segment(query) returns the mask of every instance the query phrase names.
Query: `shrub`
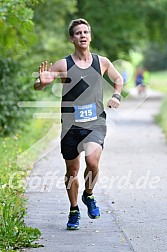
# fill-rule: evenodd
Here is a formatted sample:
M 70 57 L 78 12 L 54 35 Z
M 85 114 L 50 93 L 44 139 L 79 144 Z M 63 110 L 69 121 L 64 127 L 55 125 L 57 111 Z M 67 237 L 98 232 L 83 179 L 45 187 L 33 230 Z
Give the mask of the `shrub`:
M 0 84 L 1 88 L 0 99 L 0 135 L 4 135 L 15 132 L 17 128 L 23 127 L 23 123 L 27 119 L 28 113 L 23 108 L 19 108 L 17 104 L 20 100 L 33 100 L 33 92 L 32 83 L 30 83 L 28 74 L 27 74 L 26 70 L 22 71 L 20 71 L 20 65 L 18 61 L 15 61 L 9 58 L 10 59 L 0 59 L 0 66 L 1 64 L 0 73 Z

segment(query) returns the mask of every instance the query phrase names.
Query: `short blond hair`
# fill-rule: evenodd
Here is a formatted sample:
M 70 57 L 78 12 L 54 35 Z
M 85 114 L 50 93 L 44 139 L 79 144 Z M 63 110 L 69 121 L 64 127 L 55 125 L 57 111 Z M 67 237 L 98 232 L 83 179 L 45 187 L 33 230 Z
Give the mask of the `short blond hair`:
M 91 31 L 91 28 L 89 23 L 85 19 L 79 18 L 78 19 L 72 20 L 69 25 L 68 31 L 70 36 L 73 36 L 74 34 L 74 30 L 72 29 L 78 25 L 83 24 L 87 25 L 90 31 Z

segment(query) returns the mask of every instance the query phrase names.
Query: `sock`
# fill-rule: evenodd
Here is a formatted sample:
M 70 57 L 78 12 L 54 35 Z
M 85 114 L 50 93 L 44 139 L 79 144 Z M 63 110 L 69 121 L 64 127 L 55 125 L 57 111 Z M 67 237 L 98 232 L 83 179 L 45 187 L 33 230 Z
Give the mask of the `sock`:
M 70 209 L 70 211 L 77 210 L 79 211 L 79 209 L 78 205 L 74 207 L 71 206 Z
M 91 194 L 93 193 L 89 194 L 84 190 L 83 194 L 84 196 L 85 197 L 93 195 Z

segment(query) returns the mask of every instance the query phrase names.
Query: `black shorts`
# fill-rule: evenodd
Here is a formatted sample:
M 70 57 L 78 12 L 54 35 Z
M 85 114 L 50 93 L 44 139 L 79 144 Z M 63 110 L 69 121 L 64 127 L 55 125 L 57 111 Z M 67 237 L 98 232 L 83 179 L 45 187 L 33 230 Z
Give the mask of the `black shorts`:
M 83 145 L 85 143 L 89 142 L 93 142 L 97 143 L 103 147 L 104 141 L 104 139 L 106 135 L 106 127 L 105 125 L 101 125 L 99 126 L 95 126 L 91 129 L 88 129 L 76 126 L 72 126 L 66 133 L 62 131 L 61 138 L 61 152 L 65 160 L 72 160 L 74 159 L 84 150 Z

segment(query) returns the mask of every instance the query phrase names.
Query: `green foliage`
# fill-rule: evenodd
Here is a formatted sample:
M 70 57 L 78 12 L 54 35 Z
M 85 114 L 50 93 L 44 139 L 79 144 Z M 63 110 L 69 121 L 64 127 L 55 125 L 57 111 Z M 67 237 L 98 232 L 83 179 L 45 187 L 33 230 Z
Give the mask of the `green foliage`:
M 167 98 L 165 98 L 162 103 L 161 107 L 160 112 L 156 117 L 155 119 L 156 121 L 161 127 L 165 135 L 167 141 Z
M 18 107 L 17 103 L 22 100 L 30 101 L 34 99 L 33 94 L 37 96 L 33 89 L 33 85 L 32 72 L 38 71 L 38 67 L 41 62 L 46 59 L 53 62 L 64 56 L 68 52 L 71 45 L 67 43 L 66 31 L 67 25 L 65 24 L 68 15 L 74 12 L 76 1 L 54 0 L 49 1 L 27 0 L 7 0 L 0 4 L 0 27 L 1 31 L 0 40 L 0 63 L 1 67 L 0 72 L 0 83 L 1 87 L 0 102 L 0 135 L 12 133 L 20 127 L 22 127 L 27 119 L 28 113 L 24 110 Z
M 78 15 L 81 16 L 89 21 L 92 27 L 93 40 L 92 41 L 92 46 L 97 49 L 104 50 L 109 57 L 114 60 L 122 56 L 124 57 L 128 55 L 130 50 L 135 49 L 139 46 L 143 46 L 143 44 L 147 41 L 153 40 L 158 42 L 165 43 L 167 35 L 164 31 L 167 27 L 167 15 L 166 11 L 167 3 L 165 0 L 150 0 L 146 1 L 134 0 L 135 1 L 127 0 L 118 0 L 114 1 L 108 0 L 102 1 L 98 0 L 94 1 L 84 0 L 86 1 L 78 0 L 78 6 L 79 8 Z
M 9 0 L 11 1 L 5 1 L 1 3 L 0 8 L 0 28 L 1 32 L 0 41 L 0 56 L 4 58 L 6 57 L 19 58 L 24 55 L 24 54 L 28 49 L 28 45 L 32 45 L 33 44 L 35 40 L 35 36 L 33 32 L 33 26 L 34 26 L 32 21 L 33 15 L 33 11 L 31 8 L 27 7 L 27 5 L 30 1 L 19 0 L 15 1 L 13 0 Z
M 163 44 L 164 44 L 167 38 L 167 34 L 163 31 L 167 29 L 167 15 L 166 11 L 167 7 L 167 1 L 165 0 L 148 0 L 150 1 L 145 1 L 145 3 L 142 3 L 143 8 L 145 16 L 144 14 L 145 21 L 144 24 L 146 26 L 146 30 L 147 34 L 146 35 L 148 38 L 150 42 L 156 42 L 162 45 Z
M 161 92 L 167 94 L 167 87 L 166 83 L 167 77 L 167 71 L 159 71 L 157 72 L 150 72 L 150 77 L 149 84 L 150 88 L 159 91 L 157 92 Z
M 1 30 L 0 39 L 0 62 L 1 66 L 0 73 L 0 83 L 1 87 L 0 102 L 0 127 L 1 135 L 15 132 L 18 127 L 22 126 L 27 119 L 25 111 L 17 106 L 18 101 L 23 100 L 33 100 L 33 85 L 32 72 L 38 71 L 38 67 L 41 62 L 46 59 L 53 62 L 65 56 L 72 44 L 67 44 L 66 30 L 67 26 L 65 23 L 68 16 L 73 13 L 75 9 L 76 1 L 54 0 L 43 2 L 45 1 L 19 0 L 15 1 L 11 0 L 6 0 L 0 4 L 0 26 Z M 37 2 L 39 5 L 36 7 Z
M 1 67 L 0 70 L 1 94 L 0 92 L 0 135 L 4 135 L 9 134 L 18 130 L 18 127 L 23 127 L 24 124 L 27 119 L 28 114 L 25 110 L 18 107 L 17 103 L 20 101 L 25 99 L 25 92 L 26 94 L 26 99 L 28 100 L 32 100 L 33 94 L 32 84 L 30 83 L 28 73 L 26 69 L 24 71 L 20 71 L 20 63 L 9 58 L 5 59 L 1 59 L 0 62 Z
M 0 3 L 0 28 L 1 32 L 0 37 L 0 84 L 1 88 L 0 101 L 0 135 L 6 134 L 13 133 L 18 127 L 23 126 L 24 119 L 26 119 L 25 112 L 17 106 L 17 102 L 25 98 L 25 91 L 26 93 L 26 99 L 32 100 L 32 83 L 30 88 L 30 77 L 27 66 L 28 64 L 23 63 L 23 59 L 28 55 L 29 47 L 36 41 L 36 37 L 34 31 L 33 32 L 34 25 L 32 20 L 33 16 L 33 10 L 29 7 L 32 3 L 36 3 L 38 1 L 29 1 L 19 0 L 15 1 L 11 0 L 9 1 L 7 0 Z
M 33 20 L 35 24 L 35 32 L 38 38 L 38 43 L 32 48 L 35 53 L 34 58 L 32 54 L 33 66 L 37 69 L 39 64 L 46 59 L 51 62 L 54 62 L 60 59 L 65 57 L 73 48 L 70 42 L 68 44 L 68 35 L 67 30 L 69 21 L 69 17 L 71 18 L 76 10 L 76 0 L 71 1 L 71 0 L 48 0 L 45 2 L 40 4 L 34 8 L 34 16 Z
M 0 153 L 2 153 L 0 161 L 0 174 L 1 172 L 0 181 L 0 251 L 11 251 L 25 247 L 38 247 L 42 245 L 34 243 L 40 236 L 40 232 L 37 228 L 33 229 L 25 225 L 24 220 L 26 213 L 26 209 L 27 199 L 24 195 L 25 187 L 25 178 L 29 176 L 32 165 L 37 158 L 37 155 L 39 155 L 39 150 L 36 149 L 30 152 L 26 151 L 34 144 L 39 141 L 40 138 L 44 137 L 53 124 L 53 120 L 36 119 L 32 119 L 26 126 L 23 131 L 12 136 L 0 137 Z M 24 161 L 27 168 L 25 169 L 24 164 L 20 167 L 17 162 L 18 157 L 23 154 L 24 152 Z M 49 143 L 49 142 L 52 139 L 48 138 L 40 144 L 40 151 L 44 150 Z M 31 165 L 26 163 L 30 160 Z M 59 129 L 57 133 L 58 135 Z M 54 136 L 55 138 L 55 131 Z
M 2 145 L 0 147 L 1 150 L 4 154 L 1 160 L 1 164 L 0 171 L 1 169 L 0 188 L 0 249 L 4 249 L 4 251 L 13 250 L 25 247 L 29 247 L 33 245 L 32 242 L 39 238 L 40 234 L 40 230 L 30 228 L 26 226 L 24 222 L 24 218 L 26 213 L 25 205 L 26 199 L 23 195 L 23 189 L 20 185 L 18 188 L 19 180 L 23 178 L 23 174 L 26 175 L 24 171 L 21 178 L 19 175 L 21 173 L 17 173 L 12 181 L 13 189 L 10 185 L 10 179 L 13 173 L 17 171 L 18 168 L 16 162 L 16 150 L 17 148 L 15 144 L 12 145 L 12 148 L 10 148 L 9 142 L 16 142 L 17 138 L 16 136 L 15 139 L 5 139 L 1 141 Z M 12 149 L 15 147 L 15 150 Z
M 143 52 L 144 56 L 145 56 L 144 59 L 143 63 L 144 67 L 148 69 L 149 71 L 153 71 L 166 70 L 167 68 L 167 46 L 161 46 L 157 43 L 150 43 Z
M 13 249 L 13 250 L 25 247 L 36 247 L 40 245 L 36 244 L 32 243 L 39 238 L 41 234 L 39 230 L 35 228 L 27 227 L 24 222 L 24 218 L 26 211 L 25 207 L 24 206 L 25 202 L 25 198 L 17 191 L 11 190 L 8 186 L 4 185 L 2 185 L 0 191 L 1 191 L 0 196 L 0 248 L 3 249 L 9 250 Z
M 27 199 L 23 194 L 25 189 L 24 186 L 25 179 L 29 174 L 31 168 L 33 168 L 29 166 L 25 170 L 23 166 L 19 167 L 16 159 L 32 145 L 45 135 L 52 125 L 53 121 L 43 120 L 36 120 L 32 119 L 28 125 L 24 129 L 20 134 L 16 134 L 12 136 L 0 137 L 0 153 L 2 153 L 0 161 L 0 174 L 1 172 L 0 181 L 0 251 L 9 251 L 23 248 L 24 247 L 37 247 L 42 245 L 34 243 L 40 236 L 40 232 L 37 228 L 33 229 L 25 225 L 24 220 L 26 213 L 26 209 Z M 31 158 L 31 164 L 35 162 L 36 158 L 39 153 L 37 150 L 32 153 L 27 152 L 25 158 L 25 163 Z M 40 150 L 46 148 L 48 142 L 46 141 L 40 144 Z M 31 154 L 31 157 L 28 156 Z

